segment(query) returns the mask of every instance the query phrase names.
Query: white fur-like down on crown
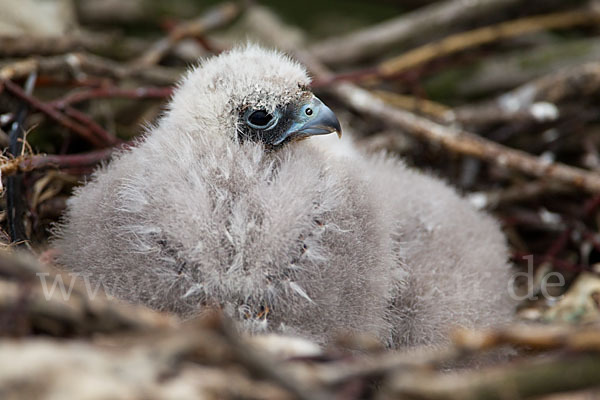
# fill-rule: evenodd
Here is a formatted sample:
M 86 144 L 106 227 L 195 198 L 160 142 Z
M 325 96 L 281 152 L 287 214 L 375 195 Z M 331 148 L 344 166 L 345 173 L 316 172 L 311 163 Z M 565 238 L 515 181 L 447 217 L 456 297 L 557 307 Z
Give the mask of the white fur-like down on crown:
M 245 107 L 262 108 L 272 112 L 276 107 L 290 103 L 306 92 L 306 86 L 310 84 L 310 79 L 304 67 L 287 56 L 277 51 L 265 49 L 252 43 L 236 48 L 204 61 L 188 72 L 179 83 L 171 102 L 167 114 L 160 124 L 166 128 L 183 128 L 190 133 L 226 135 L 235 135 L 239 111 Z M 203 132 L 189 132 L 194 127 L 201 127 Z

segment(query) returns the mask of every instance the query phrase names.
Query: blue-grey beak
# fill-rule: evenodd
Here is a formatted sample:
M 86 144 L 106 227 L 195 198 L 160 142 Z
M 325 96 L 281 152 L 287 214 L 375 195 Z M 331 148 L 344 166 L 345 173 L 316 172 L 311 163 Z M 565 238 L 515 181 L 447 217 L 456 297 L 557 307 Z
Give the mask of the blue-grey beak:
M 311 100 L 297 111 L 293 118 L 293 122 L 289 128 L 272 145 L 278 145 L 287 140 L 297 140 L 316 135 L 322 135 L 336 132 L 341 139 L 341 127 L 339 122 L 333 111 L 328 107 L 319 99 L 315 95 Z

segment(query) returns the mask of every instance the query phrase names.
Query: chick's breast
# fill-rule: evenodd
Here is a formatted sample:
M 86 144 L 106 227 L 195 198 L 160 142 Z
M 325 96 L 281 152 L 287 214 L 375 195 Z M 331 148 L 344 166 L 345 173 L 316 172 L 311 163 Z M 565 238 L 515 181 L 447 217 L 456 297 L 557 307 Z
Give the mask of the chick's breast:
M 392 288 L 392 241 L 389 235 L 389 221 L 378 207 L 373 207 L 376 198 L 351 161 L 328 160 L 313 146 L 302 144 L 274 153 L 265 153 L 261 146 L 249 143 L 243 146 L 215 145 L 210 152 L 198 153 L 193 148 L 181 149 L 176 158 L 151 139 L 115 160 L 72 198 L 66 223 L 57 242 L 62 253 L 60 263 L 87 275 L 117 297 L 188 316 L 196 315 L 205 305 L 219 305 L 251 331 L 277 331 L 302 335 L 324 342 L 338 332 L 354 331 L 371 332 L 383 340 L 388 340 L 390 328 L 386 315 Z

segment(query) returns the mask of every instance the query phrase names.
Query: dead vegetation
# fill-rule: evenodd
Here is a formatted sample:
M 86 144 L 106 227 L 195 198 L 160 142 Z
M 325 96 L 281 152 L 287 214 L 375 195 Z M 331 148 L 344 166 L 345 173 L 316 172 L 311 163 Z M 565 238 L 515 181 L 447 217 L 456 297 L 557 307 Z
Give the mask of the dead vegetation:
M 598 102 L 600 98 L 600 5 L 597 1 L 415 0 L 382 22 L 339 32 L 321 40 L 308 23 L 300 29 L 282 21 L 273 9 L 249 2 L 218 3 L 210 9 L 183 0 L 167 10 L 152 1 L 54 1 L 48 10 L 36 9 L 36 1 L 0 0 L 3 9 L 18 10 L 0 17 L 0 144 L 5 148 L 0 164 L 3 188 L 0 269 L 0 365 L 0 392 L 4 398 L 157 398 L 300 398 L 304 399 L 403 398 L 434 399 L 564 397 L 595 397 L 600 383 L 600 124 Z M 366 337 L 344 337 L 328 349 L 319 350 L 309 343 L 274 337 L 263 339 L 240 337 L 219 314 L 210 313 L 196 321 L 187 322 L 91 293 L 89 286 L 44 264 L 50 253 L 47 242 L 51 223 L 59 218 L 73 187 L 118 149 L 130 145 L 157 116 L 185 67 L 200 57 L 218 53 L 247 38 L 287 50 L 308 66 L 314 77 L 314 90 L 333 104 L 345 127 L 367 151 L 386 150 L 403 156 L 409 163 L 441 176 L 463 190 L 476 206 L 488 209 L 500 219 L 509 240 L 517 273 L 515 294 L 524 299 L 516 313 L 519 324 L 487 332 L 456 331 L 453 344 L 445 348 L 386 352 Z M 507 347 L 517 350 L 509 362 L 493 356 Z M 364 7 L 395 7 L 378 0 Z M 448 365 L 462 367 L 447 373 Z

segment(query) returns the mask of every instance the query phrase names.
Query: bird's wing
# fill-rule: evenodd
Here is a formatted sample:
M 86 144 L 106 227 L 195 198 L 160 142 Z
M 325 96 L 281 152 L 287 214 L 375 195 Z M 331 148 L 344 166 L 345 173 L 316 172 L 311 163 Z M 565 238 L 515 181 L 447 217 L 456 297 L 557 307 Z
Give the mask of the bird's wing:
M 476 210 L 453 189 L 438 179 L 408 168 L 398 161 L 381 156 L 370 159 L 370 167 L 364 169 L 370 176 L 374 192 L 378 193 L 380 198 L 379 204 L 395 222 L 392 234 L 395 245 L 395 254 L 398 261 L 397 288 L 392 318 L 395 326 L 394 343 L 404 345 L 439 343 L 446 340 L 449 329 L 454 326 L 478 326 L 483 327 L 508 321 L 513 313 L 514 304 L 507 293 L 511 273 L 506 242 L 497 222 L 487 214 Z

